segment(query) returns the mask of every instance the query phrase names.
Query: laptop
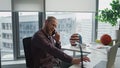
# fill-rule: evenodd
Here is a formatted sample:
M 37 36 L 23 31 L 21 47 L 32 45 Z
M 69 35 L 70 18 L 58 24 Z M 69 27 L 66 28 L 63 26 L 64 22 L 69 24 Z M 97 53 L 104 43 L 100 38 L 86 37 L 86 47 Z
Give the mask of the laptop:
M 117 52 L 118 48 L 118 47 L 120 44 L 120 42 L 117 43 L 108 50 L 107 57 L 107 61 L 102 61 L 104 60 L 101 61 L 92 68 L 114 68 L 114 64 Z

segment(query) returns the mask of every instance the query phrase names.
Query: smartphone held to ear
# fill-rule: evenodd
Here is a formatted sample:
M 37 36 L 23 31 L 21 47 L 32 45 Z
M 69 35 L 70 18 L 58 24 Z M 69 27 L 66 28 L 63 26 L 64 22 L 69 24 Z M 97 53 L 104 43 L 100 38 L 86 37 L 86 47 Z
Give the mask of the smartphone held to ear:
M 53 35 L 57 33 L 57 31 L 55 29 L 52 34 Z

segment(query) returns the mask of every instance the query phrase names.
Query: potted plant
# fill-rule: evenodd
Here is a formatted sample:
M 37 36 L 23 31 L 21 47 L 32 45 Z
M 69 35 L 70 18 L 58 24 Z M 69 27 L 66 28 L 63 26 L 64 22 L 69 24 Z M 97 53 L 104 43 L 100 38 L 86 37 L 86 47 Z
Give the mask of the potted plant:
M 102 22 L 109 23 L 113 26 L 115 26 L 117 23 L 117 21 L 120 17 L 120 5 L 119 0 L 113 0 L 110 4 L 111 8 L 110 9 L 108 8 L 102 9 L 104 10 L 99 10 L 98 13 L 97 19 Z
M 99 21 L 106 23 L 110 23 L 112 26 L 116 26 L 116 23 L 117 25 L 119 18 L 120 20 L 120 5 L 119 0 L 112 0 L 112 2 L 110 4 L 111 8 L 109 9 L 110 8 L 106 8 L 102 10 L 100 10 L 98 11 L 98 15 L 96 17 L 98 20 Z M 119 31 L 118 29 L 116 34 L 118 35 L 116 35 L 117 41 L 119 40 L 120 42 L 120 22 L 119 25 Z

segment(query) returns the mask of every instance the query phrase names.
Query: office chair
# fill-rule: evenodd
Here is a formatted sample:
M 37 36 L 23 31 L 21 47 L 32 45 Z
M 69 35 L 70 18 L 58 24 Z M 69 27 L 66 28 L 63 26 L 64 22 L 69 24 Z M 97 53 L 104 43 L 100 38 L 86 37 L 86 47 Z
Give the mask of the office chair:
M 23 44 L 25 56 L 26 62 L 26 67 L 29 68 L 33 68 L 34 65 L 33 62 L 31 50 L 31 38 L 33 37 L 27 37 L 23 39 Z
M 29 68 L 34 68 L 34 64 L 31 50 L 31 38 L 33 37 L 25 37 L 27 38 L 23 38 L 23 44 L 25 56 L 26 62 L 26 67 Z M 55 67 L 60 65 L 54 65 Z

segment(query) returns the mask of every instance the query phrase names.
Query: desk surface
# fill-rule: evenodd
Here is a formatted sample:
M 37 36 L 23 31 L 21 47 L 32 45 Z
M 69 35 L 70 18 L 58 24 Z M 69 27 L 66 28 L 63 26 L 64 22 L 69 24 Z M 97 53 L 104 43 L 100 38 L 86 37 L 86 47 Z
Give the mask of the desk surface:
M 77 46 L 73 46 L 67 45 L 65 46 L 64 47 L 63 45 L 62 50 L 74 51 L 79 52 L 80 50 L 81 49 Z M 82 48 L 83 50 L 82 49 L 83 53 L 91 53 L 91 49 L 90 51 L 89 47 L 86 47 Z
M 101 50 L 97 49 L 97 50 L 90 48 L 91 52 L 91 54 L 88 54 L 89 59 L 90 57 L 91 62 L 84 62 L 86 68 L 92 68 L 98 63 L 102 60 L 106 60 L 107 62 L 107 53 L 106 53 Z M 73 65 L 69 68 L 80 68 L 80 64 L 78 65 Z M 104 48 L 103 50 L 105 50 Z
M 107 62 L 107 49 L 111 47 L 105 47 L 107 46 L 104 47 L 100 49 L 96 48 L 97 47 L 93 48 L 90 47 L 91 53 L 92 54 L 88 54 L 89 59 L 90 57 L 91 62 L 84 62 L 86 68 L 92 68 L 102 60 L 106 60 Z M 119 68 L 120 65 L 119 64 L 120 60 L 117 59 L 120 59 L 120 55 L 119 57 L 118 52 L 120 52 L 120 48 L 118 48 L 116 59 L 115 64 L 115 68 Z M 73 65 L 69 68 L 80 68 L 80 64 L 78 65 Z M 94 47 L 94 46 L 93 45 L 93 47 Z

